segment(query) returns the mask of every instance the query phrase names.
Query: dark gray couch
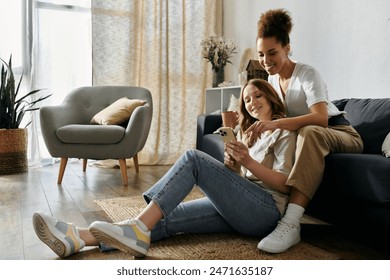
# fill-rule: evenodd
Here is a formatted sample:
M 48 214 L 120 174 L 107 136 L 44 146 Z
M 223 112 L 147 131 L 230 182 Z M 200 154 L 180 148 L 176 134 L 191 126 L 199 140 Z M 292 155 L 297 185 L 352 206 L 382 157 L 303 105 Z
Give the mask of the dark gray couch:
M 362 137 L 364 144 L 364 152 L 360 154 L 331 154 L 326 157 L 326 165 L 322 183 L 305 213 L 330 223 L 345 226 L 356 226 L 385 234 L 390 230 L 390 159 L 381 154 L 381 147 L 386 136 L 390 131 L 390 98 L 388 99 L 343 99 L 332 102 L 340 109 L 348 112 L 346 117 Z M 223 162 L 223 144 L 217 135 L 211 134 L 222 124 L 221 115 L 199 115 L 197 122 L 197 148 L 211 155 Z

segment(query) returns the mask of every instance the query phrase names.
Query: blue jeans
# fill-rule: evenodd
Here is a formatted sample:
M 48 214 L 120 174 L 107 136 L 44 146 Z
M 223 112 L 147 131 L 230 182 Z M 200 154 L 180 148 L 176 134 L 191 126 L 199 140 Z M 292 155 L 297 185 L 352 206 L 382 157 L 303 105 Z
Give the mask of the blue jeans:
M 172 167 L 154 186 L 144 193 L 144 197 L 147 203 L 153 200 L 159 207 L 163 213 L 163 217 L 152 230 L 151 235 L 152 242 L 165 238 L 178 233 L 199 233 L 230 232 L 234 231 L 245 235 L 259 237 L 265 236 L 275 228 L 281 216 L 271 195 L 265 191 L 258 185 L 235 173 L 229 169 L 222 163 L 207 154 L 197 150 L 188 150 L 180 157 Z M 191 192 L 194 186 L 198 186 L 206 197 L 186 202 L 181 202 Z

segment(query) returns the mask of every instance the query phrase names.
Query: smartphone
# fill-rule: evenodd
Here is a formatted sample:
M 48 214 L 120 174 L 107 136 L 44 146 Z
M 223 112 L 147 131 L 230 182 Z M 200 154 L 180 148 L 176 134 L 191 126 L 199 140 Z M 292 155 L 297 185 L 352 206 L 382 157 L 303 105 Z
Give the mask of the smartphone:
M 230 127 L 221 127 L 215 132 L 217 133 L 221 136 L 224 143 L 231 142 L 229 141 L 236 140 L 236 137 L 234 133 L 232 128 Z

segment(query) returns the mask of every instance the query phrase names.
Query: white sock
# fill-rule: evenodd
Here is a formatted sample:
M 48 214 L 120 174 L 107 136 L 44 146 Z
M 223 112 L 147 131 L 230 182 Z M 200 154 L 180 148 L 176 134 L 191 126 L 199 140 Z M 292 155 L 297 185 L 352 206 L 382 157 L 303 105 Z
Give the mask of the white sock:
M 287 206 L 287 208 L 285 214 L 283 218 L 284 219 L 293 224 L 293 225 L 297 227 L 300 225 L 300 221 L 302 217 L 305 210 L 306 209 L 297 204 L 291 203 L 290 202 Z
M 140 219 L 136 218 L 134 220 L 141 229 L 145 232 L 149 232 L 149 229 L 147 227 Z

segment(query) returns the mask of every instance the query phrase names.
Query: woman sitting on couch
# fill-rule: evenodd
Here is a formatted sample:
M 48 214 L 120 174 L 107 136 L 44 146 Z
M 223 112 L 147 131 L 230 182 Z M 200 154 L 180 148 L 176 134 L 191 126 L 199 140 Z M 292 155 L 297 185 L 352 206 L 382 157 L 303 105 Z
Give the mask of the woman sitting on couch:
M 343 115 L 329 100 L 326 85 L 318 72 L 311 66 L 290 59 L 290 40 L 289 36 L 292 26 L 292 21 L 288 12 L 282 9 L 266 11 L 258 20 L 257 49 L 259 57 L 259 62 L 269 75 L 268 80 L 276 90 L 286 106 L 288 113 L 288 117 L 282 120 L 264 121 L 258 121 L 245 132 L 253 136 L 254 141 L 261 134 L 269 130 L 282 129 L 298 132 L 295 164 L 286 183 L 291 187 L 290 200 L 285 214 L 275 230 L 268 236 L 259 242 L 258 248 L 271 253 L 281 253 L 300 241 L 300 220 L 306 208 L 320 184 L 324 170 L 325 164 L 324 158 L 330 153 L 360 153 L 363 149 L 363 142 L 356 130 L 350 125 Z

